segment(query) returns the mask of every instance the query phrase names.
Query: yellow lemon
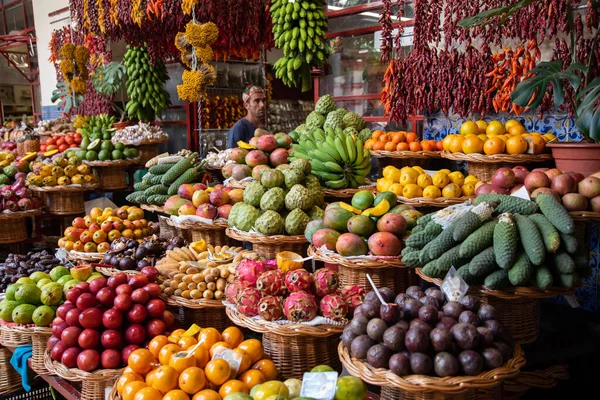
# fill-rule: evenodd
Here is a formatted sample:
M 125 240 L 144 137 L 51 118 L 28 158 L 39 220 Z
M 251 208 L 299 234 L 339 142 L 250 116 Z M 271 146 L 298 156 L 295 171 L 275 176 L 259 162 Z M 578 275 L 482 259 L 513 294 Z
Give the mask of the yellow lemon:
M 431 185 L 426 187 L 423 191 L 423 197 L 433 199 L 440 197 L 441 197 L 441 192 L 439 188 L 435 186 Z
M 474 134 L 478 134 L 479 132 L 479 127 L 477 123 L 472 121 L 466 121 L 461 125 L 460 130 L 460 134 L 463 135 Z
M 377 192 L 383 192 L 388 191 L 388 189 L 391 185 L 395 183 L 395 182 L 387 178 L 381 178 L 377 180 L 376 188 L 377 187 Z
M 464 184 L 464 180 L 465 180 L 464 176 L 460 171 L 456 171 L 449 174 L 448 175 L 449 180 L 450 178 L 450 182 L 455 184 L 459 186 L 461 186 Z
M 419 176 L 418 172 L 411 168 L 410 170 L 407 170 L 403 172 L 400 178 L 400 182 L 398 182 L 404 186 L 405 186 L 409 184 L 416 184 Z
M 470 196 L 474 195 L 475 191 L 475 183 L 473 182 L 469 182 L 471 183 L 466 183 L 461 187 L 461 191 L 463 196 Z
M 450 181 L 447 174 L 446 173 L 442 171 L 437 171 L 433 176 L 433 177 L 432 181 L 435 186 L 441 189 L 445 187 Z
M 401 171 L 397 168 L 393 166 L 389 165 L 384 168 L 382 173 L 384 178 L 387 178 L 395 182 L 399 182 Z
M 446 198 L 456 197 L 460 197 L 461 195 L 461 188 L 457 185 L 453 183 L 451 183 L 442 189 L 442 196 Z
M 468 175 L 464 180 L 464 184 L 471 183 L 475 184 L 476 183 L 480 180 L 475 176 L 473 175 Z
M 402 196 L 404 187 L 399 183 L 393 183 L 387 190 L 393 193 L 397 196 Z
M 420 174 L 417 180 L 417 185 L 423 189 L 424 189 L 428 186 L 432 185 L 433 180 L 432 179 L 428 174 Z
M 412 169 L 416 170 L 419 174 L 423 174 L 426 172 L 419 166 L 412 166 Z
M 442 141 L 442 146 L 445 151 L 451 151 L 450 148 L 451 142 L 455 135 L 447 135 Z
M 486 121 L 482 120 L 479 120 L 475 122 L 478 126 L 480 135 L 481 134 L 485 134 L 488 124 Z
M 403 192 L 403 196 L 410 199 L 410 198 L 421 197 L 422 197 L 422 190 L 418 185 L 414 184 L 409 184 L 405 186 L 404 187 Z
M 486 129 L 486 133 L 488 136 L 493 135 L 500 135 L 504 134 L 506 130 L 504 126 L 501 122 L 497 121 L 491 121 L 488 125 Z

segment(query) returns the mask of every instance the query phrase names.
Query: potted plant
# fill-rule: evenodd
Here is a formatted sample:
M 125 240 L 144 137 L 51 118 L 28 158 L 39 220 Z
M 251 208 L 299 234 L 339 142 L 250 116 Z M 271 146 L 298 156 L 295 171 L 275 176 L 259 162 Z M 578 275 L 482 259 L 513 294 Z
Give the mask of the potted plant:
M 549 143 L 557 168 L 564 171 L 577 171 L 587 176 L 600 170 L 600 76 L 594 76 L 594 68 L 600 61 L 595 59 L 595 52 L 600 36 L 600 22 L 597 23 L 591 46 L 590 56 L 585 64 L 577 60 L 577 47 L 574 26 L 573 8 L 570 4 L 568 18 L 570 39 L 573 57 L 570 65 L 563 69 L 563 62 L 559 60 L 541 62 L 530 72 L 534 75 L 518 84 L 511 96 L 513 103 L 532 109 L 539 107 L 550 86 L 555 107 L 566 105 L 572 111 L 576 125 L 584 139 L 580 142 L 563 142 Z M 523 8 L 538 2 L 542 2 L 546 0 L 520 0 L 514 4 L 485 11 L 474 16 L 463 19 L 458 24 L 465 28 L 485 25 L 494 21 L 500 25 L 507 21 L 511 15 Z M 600 12 L 600 0 L 589 1 L 587 5 Z
M 92 82 L 97 92 L 108 99 L 113 109 L 120 114 L 119 122 L 113 124 L 115 128 L 122 129 L 131 124 L 131 121 L 125 121 L 126 115 L 124 108 L 119 107 L 114 99 L 114 95 L 120 91 L 122 101 L 124 102 L 125 98 L 125 89 L 126 69 L 124 65 L 118 62 L 110 62 L 110 63 L 96 68 L 95 73 L 92 77 Z

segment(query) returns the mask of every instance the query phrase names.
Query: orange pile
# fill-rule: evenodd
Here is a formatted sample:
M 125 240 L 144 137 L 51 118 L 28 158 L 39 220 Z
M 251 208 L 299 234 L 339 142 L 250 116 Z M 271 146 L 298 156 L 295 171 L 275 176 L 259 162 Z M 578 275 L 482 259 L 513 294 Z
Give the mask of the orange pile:
M 380 151 L 382 150 L 387 151 L 442 151 L 442 144 L 433 140 L 427 140 L 419 141 L 417 135 L 413 132 L 397 131 L 387 132 L 387 133 L 380 130 L 376 130 L 372 132 L 372 137 L 366 141 L 364 149 Z
M 127 367 L 117 382 L 117 391 L 123 400 L 220 400 L 229 394 L 237 392 L 248 393 L 254 386 L 277 378 L 278 370 L 272 361 L 266 358 L 262 344 L 258 339 L 244 340 L 244 335 L 238 327 L 229 327 L 221 333 L 213 328 L 201 329 L 195 325 L 186 331 L 180 328 L 167 337 L 163 335 L 153 338 L 148 345 L 148 349 L 137 349 L 130 354 Z M 229 362 L 222 358 L 213 358 L 214 354 L 233 349 L 233 357 L 237 359 L 239 366 L 237 371 L 233 370 Z M 175 353 L 191 348 L 198 343 L 201 345 L 188 357 L 174 357 Z

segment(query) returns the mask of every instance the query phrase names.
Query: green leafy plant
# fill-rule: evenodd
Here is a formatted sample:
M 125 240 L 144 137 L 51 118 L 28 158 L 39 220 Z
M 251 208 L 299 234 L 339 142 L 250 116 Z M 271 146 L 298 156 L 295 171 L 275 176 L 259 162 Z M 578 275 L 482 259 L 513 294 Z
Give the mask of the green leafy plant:
M 82 103 L 84 99 L 84 95 L 77 95 L 72 91 L 71 86 L 68 82 L 61 81 L 57 83 L 56 88 L 52 93 L 51 101 L 54 103 L 58 100 L 58 109 L 63 111 L 64 114 L 70 115 L 72 110 L 78 107 Z
M 520 82 L 511 95 L 512 102 L 524 107 L 537 108 L 540 104 L 551 86 L 552 90 L 554 106 L 559 107 L 568 102 L 574 114 L 577 127 L 587 141 L 600 141 L 600 77 L 592 77 L 592 66 L 599 62 L 594 56 L 600 33 L 600 22 L 596 28 L 591 47 L 590 55 L 585 65 L 577 60 L 577 54 L 573 12 L 572 4 L 569 4 L 569 11 L 567 17 L 573 57 L 569 66 L 563 70 L 563 64 L 562 60 L 540 62 L 531 72 L 533 76 Z M 491 23 L 502 25 L 517 11 L 532 4 L 547 0 L 520 0 L 514 4 L 485 11 L 474 16 L 463 19 L 459 22 L 459 26 L 466 28 L 487 25 Z M 600 0 L 592 0 L 587 5 L 600 11 Z M 566 90 L 565 84 L 569 85 L 572 90 Z
M 125 110 L 117 105 L 117 103 L 113 100 L 114 94 L 120 91 L 123 102 L 125 98 L 125 86 L 124 84 L 127 76 L 125 67 L 122 63 L 116 62 L 111 62 L 103 66 L 97 67 L 93 76 L 92 77 L 92 82 L 97 92 L 102 95 L 108 98 L 113 108 L 120 113 L 121 117 L 119 122 L 123 122 L 126 116 Z

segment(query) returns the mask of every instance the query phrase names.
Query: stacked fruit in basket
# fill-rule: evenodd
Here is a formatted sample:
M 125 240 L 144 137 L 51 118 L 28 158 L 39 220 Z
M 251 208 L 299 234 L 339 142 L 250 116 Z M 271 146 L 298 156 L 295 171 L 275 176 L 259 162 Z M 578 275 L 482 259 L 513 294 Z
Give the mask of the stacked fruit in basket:
M 387 369 L 399 376 L 414 374 L 437 376 L 441 377 L 462 375 L 475 376 L 484 371 L 500 367 L 513 357 L 513 341 L 508 331 L 498 319 L 496 309 L 492 306 L 481 302 L 475 297 L 467 295 L 456 301 L 449 301 L 438 288 L 430 288 L 423 292 L 418 286 L 411 286 L 405 292 L 397 295 L 387 287 L 378 290 L 387 304 L 381 304 L 374 292 L 367 293 L 364 302 L 355 309 L 353 321 L 344 329 L 342 336 L 343 344 L 356 359 L 365 360 L 371 367 Z
M 63 266 L 58 265 L 51 269 L 48 273 L 41 271 L 35 271 L 28 277 L 22 277 L 6 288 L 5 299 L 0 302 L 0 318 L 7 322 L 14 322 L 18 324 L 35 324 L 41 327 L 47 327 L 53 322 L 57 308 L 64 300 L 63 293 L 78 285 L 86 287 L 88 281 L 100 276 L 100 274 L 93 274 L 90 266 L 81 266 L 69 270 Z
M 141 241 L 125 237 L 121 237 L 110 244 L 110 250 L 105 254 L 102 262 L 115 268 L 122 270 L 141 270 L 143 274 L 144 268 L 155 265 L 156 262 L 165 255 L 165 252 L 184 245 L 185 243 L 184 238 L 174 236 L 169 239 L 159 238 L 155 235 L 145 238 Z
M 365 140 L 365 149 L 379 151 L 383 150 L 388 151 L 439 151 L 443 150 L 441 141 L 437 142 L 434 140 L 425 140 L 419 141 L 417 136 L 414 132 L 396 131 L 384 132 L 380 130 L 374 130 L 369 140 Z
M 356 193 L 352 198 L 351 204 L 340 202 L 331 203 L 326 207 L 323 218 L 312 221 L 306 226 L 305 237 L 318 249 L 324 247 L 328 250 L 334 251 L 343 256 L 360 256 L 370 254 L 376 256 L 398 256 L 403 248 L 402 237 L 406 232 L 416 225 L 416 221 L 421 217 L 421 213 L 410 206 L 404 205 L 396 205 L 396 195 L 391 192 L 380 193 L 375 197 L 369 190 L 363 190 Z
M 387 166 L 382 170 L 383 178 L 377 179 L 377 190 L 381 192 L 386 191 L 390 191 L 399 196 L 411 199 L 418 197 L 422 197 L 433 199 L 442 197 L 447 198 L 453 198 L 474 195 L 479 179 L 473 175 L 465 176 L 459 171 L 450 172 L 448 169 L 443 169 L 436 172 L 431 175 L 418 166 L 406 167 L 399 169 L 393 166 Z
M 89 185 L 98 183 L 98 177 L 93 173 L 92 168 L 87 165 L 82 164 L 82 160 L 71 151 L 42 160 L 31 163 L 31 172 L 27 176 L 27 183 L 31 186 L 43 187 L 66 186 L 73 184 L 84 185 Z
M 544 290 L 556 285 L 567 289 L 577 285 L 580 277 L 590 273 L 585 248 L 574 237 L 575 226 L 567 211 L 554 196 L 541 192 L 534 202 L 511 196 L 499 194 L 483 194 L 477 197 L 474 207 L 462 204 L 453 208 L 451 213 L 448 209 L 427 216 L 406 241 L 407 246 L 403 253 L 403 262 L 410 267 L 422 267 L 425 275 L 434 278 L 443 278 L 452 266 L 458 268 L 458 273 L 468 284 L 482 284 L 491 289 L 502 289 L 508 286 L 533 286 Z M 445 216 L 452 219 L 442 222 L 445 228 L 439 223 Z
M 230 160 L 222 167 L 222 173 L 225 178 L 233 178 L 236 182 L 251 176 L 258 181 L 258 173 L 264 166 L 274 168 L 279 165 L 288 163 L 288 150 L 292 143 L 292 139 L 287 135 L 283 133 L 272 135 L 261 129 L 256 129 L 249 143 L 241 142 L 237 143 L 239 147 L 231 150 L 230 155 Z
M 110 243 L 123 237 L 127 238 L 140 240 L 151 235 L 153 232 L 149 229 L 155 230 L 154 225 L 149 223 L 144 218 L 144 211 L 136 207 L 123 206 L 115 210 L 111 208 L 93 208 L 84 218 L 78 217 L 73 220 L 71 227 L 66 228 L 64 234 L 65 236 L 58 241 L 58 246 L 68 251 L 73 250 L 79 252 L 96 253 L 104 253 L 110 250 Z
M 147 340 L 164 334 L 174 323 L 174 315 L 166 310 L 166 304 L 159 298 L 160 290 L 158 284 L 150 282 L 145 275 L 140 274 L 129 277 L 124 273 L 118 273 L 107 279 L 101 277 L 92 279 L 89 283 L 80 283 L 65 291 L 66 300 L 56 311 L 57 317 L 52 322 L 52 337 L 47 341 L 52 359 L 60 362 L 68 368 L 78 368 L 84 371 L 90 372 L 99 368 L 116 369 L 127 363 L 130 354 L 145 344 Z
M 243 200 L 243 189 L 236 189 L 218 184 L 212 187 L 208 187 L 203 184 L 184 184 L 179 187 L 176 196 L 172 196 L 165 202 L 164 209 L 167 214 L 180 216 L 189 215 L 195 215 L 207 219 L 213 220 L 217 218 L 228 219 L 230 211 L 233 205 Z
M 547 193 L 556 197 L 568 211 L 588 211 L 600 212 L 600 172 L 584 177 L 581 173 L 569 172 L 564 173 L 558 169 L 537 168 L 530 171 L 522 166 L 517 166 L 512 169 L 504 167 L 497 170 L 494 174 L 489 184 L 477 185 L 476 194 L 493 193 L 508 194 L 516 191 L 524 186 L 533 200 L 540 193 Z
M 311 174 L 311 165 L 308 160 L 298 159 L 287 165 L 273 169 L 266 167 L 260 170 L 257 181 L 252 182 L 244 189 L 243 202 L 235 203 L 229 212 L 228 226 L 247 232 L 253 229 L 259 233 L 266 235 L 276 235 L 285 233 L 289 235 L 302 235 L 308 223 L 312 220 L 323 218 L 324 194 L 317 178 Z
M 44 250 L 42 251 L 31 251 L 24 255 L 10 253 L 4 262 L 0 264 L 0 292 L 5 292 L 9 284 L 16 283 L 18 279 L 27 277 L 37 271 L 41 272 L 48 273 L 55 267 L 62 263 L 53 255 Z
M 290 270 L 285 273 L 277 267 L 277 263 L 273 261 L 260 261 L 245 259 L 238 266 L 235 279 L 228 284 L 225 290 L 225 294 L 227 301 L 235 305 L 238 311 L 249 317 L 260 316 L 263 320 L 272 321 L 284 319 L 294 322 L 305 322 L 313 320 L 317 315 L 336 320 L 343 321 L 352 310 L 360 304 L 365 292 L 361 286 L 350 285 L 340 288 L 338 275 L 335 271 L 325 268 L 319 270 L 312 274 L 303 268 Z
M 71 148 L 77 148 L 82 141 L 82 134 L 74 132 L 70 132 L 65 135 L 56 137 L 49 137 L 46 139 L 42 138 L 40 148 L 40 152 L 43 153 L 50 152 L 55 150 L 61 153 L 66 151 Z
M 177 194 L 180 187 L 185 184 L 193 184 L 201 181 L 204 175 L 204 162 L 198 159 L 198 154 L 185 150 L 173 155 L 163 154 L 152 159 L 146 165 L 149 169 L 147 173 L 142 177 L 142 181 L 134 184 L 134 192 L 127 196 L 126 200 L 133 203 L 163 206 L 170 197 Z

